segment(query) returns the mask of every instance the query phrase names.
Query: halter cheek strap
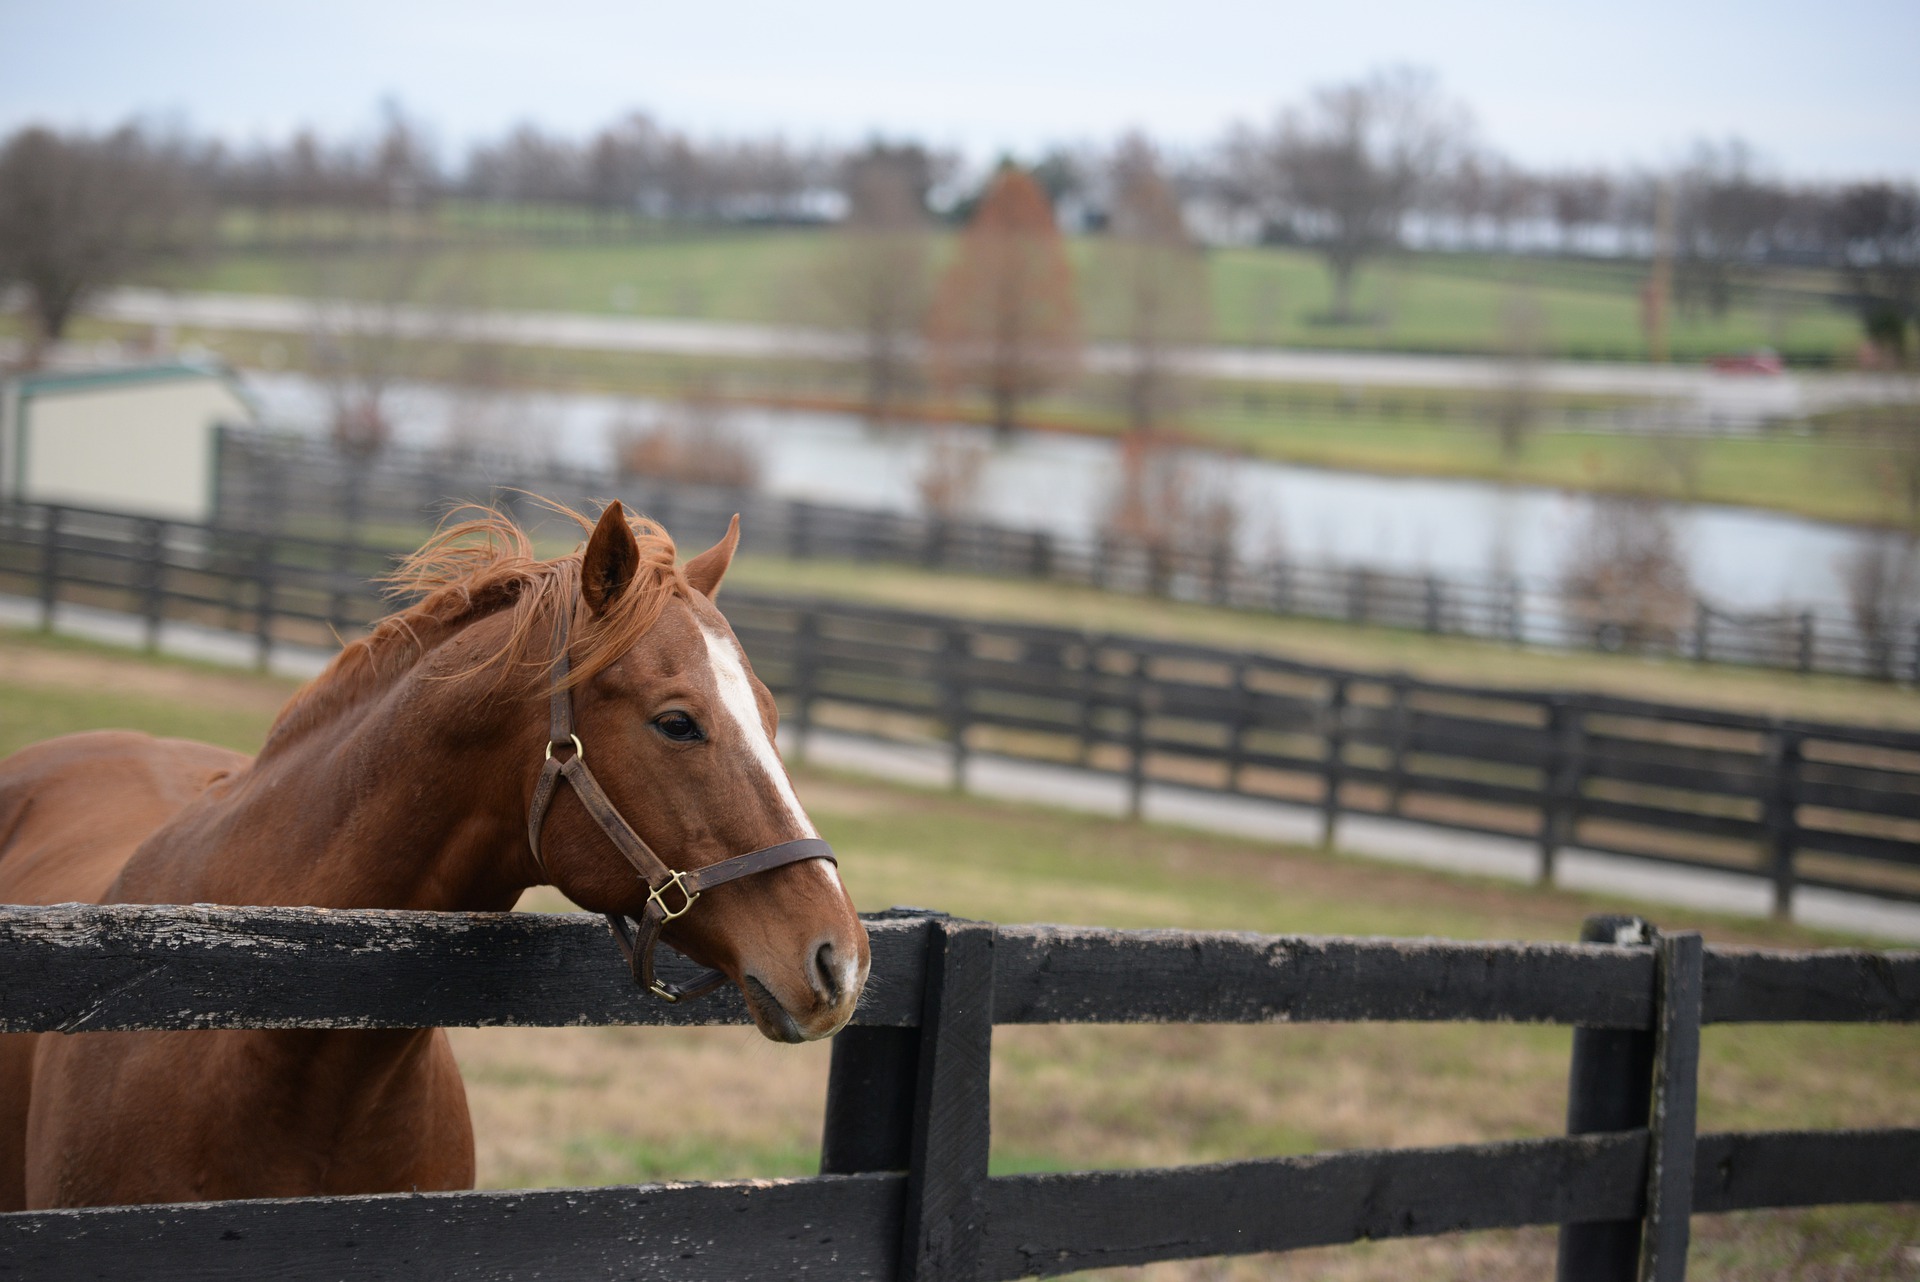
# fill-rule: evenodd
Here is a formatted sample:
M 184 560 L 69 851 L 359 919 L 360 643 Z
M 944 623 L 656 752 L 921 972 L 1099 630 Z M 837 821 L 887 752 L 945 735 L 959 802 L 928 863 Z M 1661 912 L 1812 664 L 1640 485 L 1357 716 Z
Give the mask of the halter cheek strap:
M 575 728 L 567 646 L 569 610 L 556 627 L 556 657 L 552 672 L 549 741 L 529 809 L 527 839 L 543 874 L 547 873 L 540 844 L 544 822 L 562 780 L 570 784 L 583 807 L 650 889 L 646 903 L 638 920 L 616 913 L 604 914 L 639 986 L 670 1003 L 704 996 L 728 982 L 720 970 L 708 970 L 683 986 L 657 979 L 654 972 L 654 953 L 666 925 L 689 911 L 704 892 L 719 885 L 811 858 L 838 863 L 829 844 L 815 837 L 781 843 L 690 870 L 674 870 L 662 861 L 624 818 L 589 770 L 582 742 Z

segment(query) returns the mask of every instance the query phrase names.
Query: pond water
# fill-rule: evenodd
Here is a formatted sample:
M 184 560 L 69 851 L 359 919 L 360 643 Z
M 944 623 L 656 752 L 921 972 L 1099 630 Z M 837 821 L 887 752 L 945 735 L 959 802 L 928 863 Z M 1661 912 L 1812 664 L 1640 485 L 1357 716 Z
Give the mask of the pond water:
M 1336 471 L 1184 450 L 1176 461 L 1188 492 L 1228 502 L 1237 515 L 1236 542 L 1250 559 L 1280 553 L 1297 560 L 1457 577 L 1511 572 L 1533 583 L 1556 580 L 1593 507 L 1589 496 L 1547 488 Z M 910 512 L 920 510 L 919 481 L 928 472 L 936 435 L 944 434 L 948 450 L 977 464 L 972 515 L 994 522 L 1078 537 L 1089 536 L 1114 498 L 1120 475 L 1118 452 L 1111 439 L 1028 433 L 1000 443 L 984 428 L 874 430 L 854 415 L 748 408 L 726 408 L 716 422 L 757 460 L 762 488 L 775 495 L 855 507 Z M 471 391 L 409 384 L 391 392 L 385 405 L 400 443 L 428 447 L 452 443 L 610 468 L 617 432 L 650 427 L 682 411 L 658 401 L 590 394 Z M 1692 503 L 1673 508 L 1674 532 L 1698 590 L 1723 609 L 1759 611 L 1845 603 L 1839 567 L 1862 537 L 1856 529 L 1751 509 Z M 322 432 L 331 416 L 322 388 L 300 375 L 248 373 L 245 377 L 268 424 Z

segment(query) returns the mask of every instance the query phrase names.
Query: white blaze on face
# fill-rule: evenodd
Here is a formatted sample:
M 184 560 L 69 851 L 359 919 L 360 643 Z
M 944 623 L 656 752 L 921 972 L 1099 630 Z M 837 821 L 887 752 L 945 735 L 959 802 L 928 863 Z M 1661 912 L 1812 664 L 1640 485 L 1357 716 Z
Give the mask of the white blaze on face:
M 722 710 L 733 721 L 740 738 L 773 786 L 800 838 L 819 836 L 800 803 L 777 752 L 765 731 L 750 680 L 736 645 L 730 638 L 702 623 L 701 627 Z M 834 865 L 824 860 L 810 860 L 809 865 L 822 869 L 836 888 L 840 885 Z

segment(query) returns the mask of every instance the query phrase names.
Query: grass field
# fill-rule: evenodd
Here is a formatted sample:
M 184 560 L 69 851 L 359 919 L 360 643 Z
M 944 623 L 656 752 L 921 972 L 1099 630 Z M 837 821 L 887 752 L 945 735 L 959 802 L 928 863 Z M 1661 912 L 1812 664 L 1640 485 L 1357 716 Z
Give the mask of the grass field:
M 995 1031 L 993 1169 L 1003 1171 L 1172 1163 L 1362 1146 L 1439 1144 L 1557 1133 L 1562 1125 L 1568 1032 L 1527 1026 L 1305 1025 L 1246 1028 L 1007 1028 Z M 908 902 L 992 920 L 1476 938 L 1572 939 L 1584 914 L 1629 905 L 1188 832 L 974 800 L 802 768 L 796 782 L 862 907 Z M 479 1134 L 482 1184 L 494 1187 L 811 1173 L 816 1160 L 827 1047 L 779 1048 L 745 1030 L 454 1030 Z M 255 746 L 288 684 L 10 634 L 0 635 L 0 753 L 51 733 L 112 723 Z M 1701 1123 L 1708 1128 L 1913 1124 L 1915 1028 L 1711 1027 L 1704 1036 Z M 1891 1279 L 1912 1277 L 1920 1246 L 1916 1207 L 1752 1214 L 1696 1220 L 1692 1276 L 1702 1279 Z M 1522 1279 L 1551 1272 L 1552 1231 L 1530 1230 L 1146 1269 L 1148 1279 Z M 1640 906 L 1666 928 L 1699 927 L 1713 941 L 1805 946 L 1833 939 L 1791 926 Z M 552 891 L 540 891 L 527 907 L 564 908 Z M 650 1103 L 674 1098 L 669 1116 Z
M 1351 326 L 1316 323 L 1329 307 L 1329 281 L 1319 258 L 1305 250 L 1281 248 L 1223 248 L 1206 255 L 1215 341 L 1232 344 L 1443 352 L 1486 352 L 1500 349 L 1503 313 L 1517 293 L 1525 293 L 1541 310 L 1548 352 L 1575 358 L 1645 359 L 1638 294 L 1646 271 L 1641 265 L 1463 255 L 1410 254 L 1381 259 L 1362 270 L 1355 301 L 1356 313 L 1371 319 Z M 532 245 L 507 243 L 447 253 L 440 273 L 494 306 L 762 322 L 817 323 L 820 268 L 828 231 L 673 231 L 619 245 Z M 1678 309 L 1671 319 L 1671 351 L 1680 360 L 1769 344 L 1795 357 L 1824 361 L 1847 358 L 1859 346 L 1858 322 L 1826 301 L 1834 282 L 1823 271 L 1780 272 L 1721 317 Z M 314 286 L 315 266 L 294 254 L 227 253 L 207 266 L 153 279 L 194 289 L 301 294 Z M 1100 272 L 1098 239 L 1080 236 L 1071 243 L 1089 334 L 1109 338 L 1121 332 L 1120 319 L 1102 306 L 1101 291 L 1086 287 Z M 935 257 L 950 254 L 952 235 L 941 234 Z

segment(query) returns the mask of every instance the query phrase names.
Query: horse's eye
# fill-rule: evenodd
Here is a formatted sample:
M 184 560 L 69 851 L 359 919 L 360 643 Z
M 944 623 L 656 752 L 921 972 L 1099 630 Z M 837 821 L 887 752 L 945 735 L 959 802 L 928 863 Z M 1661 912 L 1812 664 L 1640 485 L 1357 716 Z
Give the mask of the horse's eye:
M 699 724 L 689 715 L 681 711 L 670 711 L 654 719 L 653 724 L 664 736 L 675 741 L 688 742 L 704 738 Z

